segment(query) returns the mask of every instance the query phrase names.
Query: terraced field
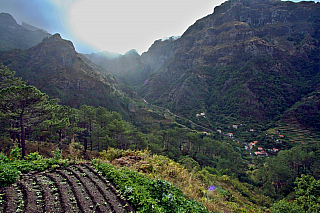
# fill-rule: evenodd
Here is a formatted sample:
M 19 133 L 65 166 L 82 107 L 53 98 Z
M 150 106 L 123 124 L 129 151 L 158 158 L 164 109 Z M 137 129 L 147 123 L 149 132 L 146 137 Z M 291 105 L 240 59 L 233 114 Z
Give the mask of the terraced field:
M 78 165 L 73 165 L 66 168 L 56 170 L 49 172 L 47 171 L 29 175 L 25 175 L 23 179 L 16 183 L 10 186 L 4 187 L 0 189 L 0 212 L 12 213 L 15 212 L 30 212 L 34 213 L 43 212 L 99 212 L 109 213 L 112 212 L 117 213 L 136 212 L 129 203 L 119 196 L 114 186 L 87 164 L 82 164 Z

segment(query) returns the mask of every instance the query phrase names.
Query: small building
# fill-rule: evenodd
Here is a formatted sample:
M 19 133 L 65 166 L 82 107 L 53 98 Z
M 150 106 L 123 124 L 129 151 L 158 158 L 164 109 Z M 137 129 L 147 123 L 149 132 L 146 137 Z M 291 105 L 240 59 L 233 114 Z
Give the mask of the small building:
M 236 125 L 231 126 L 235 129 L 237 129 L 239 127 Z
M 217 133 L 218 131 L 221 135 L 222 131 L 223 130 L 218 129 L 217 128 Z
M 263 151 L 263 148 L 262 147 L 258 147 L 258 148 L 259 151 Z
M 233 137 L 233 133 L 227 133 L 225 134 L 229 137 Z
M 259 152 L 258 150 L 258 152 L 254 152 L 255 155 L 260 156 L 268 156 L 268 154 L 264 151 Z

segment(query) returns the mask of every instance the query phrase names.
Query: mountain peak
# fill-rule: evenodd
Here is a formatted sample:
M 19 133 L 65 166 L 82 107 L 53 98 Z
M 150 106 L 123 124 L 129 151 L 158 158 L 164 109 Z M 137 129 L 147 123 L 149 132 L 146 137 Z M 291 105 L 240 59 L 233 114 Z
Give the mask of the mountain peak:
M 62 40 L 62 38 L 60 34 L 58 33 L 55 34 L 50 38 L 58 40 Z
M 15 19 L 8 13 L 2 13 L 4 12 L 0 13 L 0 26 L 14 26 L 18 25 Z
M 43 41 L 45 43 L 56 43 L 53 45 L 57 45 L 56 41 L 57 42 L 60 42 L 68 44 L 75 52 L 75 49 L 72 42 L 68 40 L 63 39 L 59 33 L 57 33 L 51 36 L 52 37 L 44 38 Z
M 268 4 L 266 5 L 273 4 L 276 2 L 281 2 L 281 0 L 230 0 L 221 4 L 221 5 L 214 8 L 214 13 L 223 13 L 230 9 L 231 8 L 238 6 L 244 6 L 249 7 L 253 5 L 264 4 Z
M 123 55 L 129 56 L 129 55 L 133 56 L 137 56 L 135 55 L 140 56 L 136 49 L 132 49 L 128 51 Z

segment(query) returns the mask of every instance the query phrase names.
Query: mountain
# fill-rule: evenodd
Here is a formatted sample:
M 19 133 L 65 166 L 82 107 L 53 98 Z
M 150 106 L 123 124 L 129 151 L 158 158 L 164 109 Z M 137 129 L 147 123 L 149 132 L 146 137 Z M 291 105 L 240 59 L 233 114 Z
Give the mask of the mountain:
M 25 23 L 19 25 L 16 21 L 10 14 L 6 13 L 0 13 L 0 50 L 2 51 L 14 49 L 27 49 L 41 42 L 45 38 L 52 36 L 45 31 L 37 28 Z
M 24 22 L 22 22 L 21 26 L 28 30 L 33 31 L 38 31 L 39 30 L 45 32 L 43 33 L 48 33 L 48 32 L 42 29 L 35 27 Z
M 244 120 L 268 121 L 280 118 L 283 113 L 303 97 L 314 91 L 319 86 L 320 32 L 320 3 L 304 2 L 297 3 L 274 0 L 229 0 L 214 9 L 213 13 L 197 21 L 184 32 L 180 39 L 157 40 L 146 53 L 142 54 L 140 60 L 149 70 L 150 74 L 141 88 L 140 95 L 149 102 L 168 107 L 175 112 L 186 116 L 193 117 L 198 113 L 203 111 L 213 121 L 221 121 L 221 115 L 227 115 Z
M 51 37 L 43 39 L 41 43 L 27 50 L 21 50 L 3 51 L 0 55 L 0 61 L 11 70 L 16 71 L 17 76 L 20 76 L 30 84 L 35 86 L 43 92 L 47 93 L 52 98 L 59 98 L 62 104 L 77 108 L 84 104 L 96 106 L 103 106 L 110 110 L 114 110 L 120 112 L 125 115 L 125 95 L 117 89 L 117 81 L 109 74 L 101 75 L 100 72 L 104 68 L 99 67 L 76 52 L 72 42 L 62 39 L 58 33 Z
M 106 69 L 119 78 L 123 83 L 133 85 L 131 86 L 136 86 L 142 83 L 147 77 L 150 73 L 150 69 L 143 63 L 141 62 L 141 58 L 139 54 L 138 54 L 136 50 L 132 49 L 123 55 L 115 53 L 111 53 L 106 51 L 98 53 L 88 54 L 84 55 L 94 63 Z

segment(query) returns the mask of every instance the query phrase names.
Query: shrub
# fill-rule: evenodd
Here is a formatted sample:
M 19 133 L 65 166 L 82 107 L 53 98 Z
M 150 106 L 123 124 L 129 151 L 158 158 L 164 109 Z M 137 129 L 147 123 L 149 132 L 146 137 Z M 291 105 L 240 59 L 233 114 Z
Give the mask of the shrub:
M 274 203 L 270 210 L 271 210 L 272 213 L 299 213 L 304 212 L 304 211 L 301 206 L 300 206 L 295 202 L 288 201 L 284 199 L 279 201 L 275 203 Z
M 97 160 L 93 160 L 91 164 L 99 170 L 105 177 L 114 183 L 119 191 L 123 192 L 123 196 L 132 203 L 139 212 L 159 212 L 163 213 L 170 212 L 195 212 L 199 213 L 204 212 L 208 212 L 203 204 L 198 202 L 194 200 L 189 200 L 185 198 L 180 189 L 170 184 L 169 182 L 158 179 L 156 180 L 151 180 L 139 173 L 126 168 L 118 169 L 111 165 L 106 163 L 102 163 Z
M 22 149 L 17 146 L 15 146 L 11 151 L 10 155 L 10 159 L 15 159 L 13 160 L 17 159 L 20 159 L 21 157 L 21 153 L 20 153 Z

